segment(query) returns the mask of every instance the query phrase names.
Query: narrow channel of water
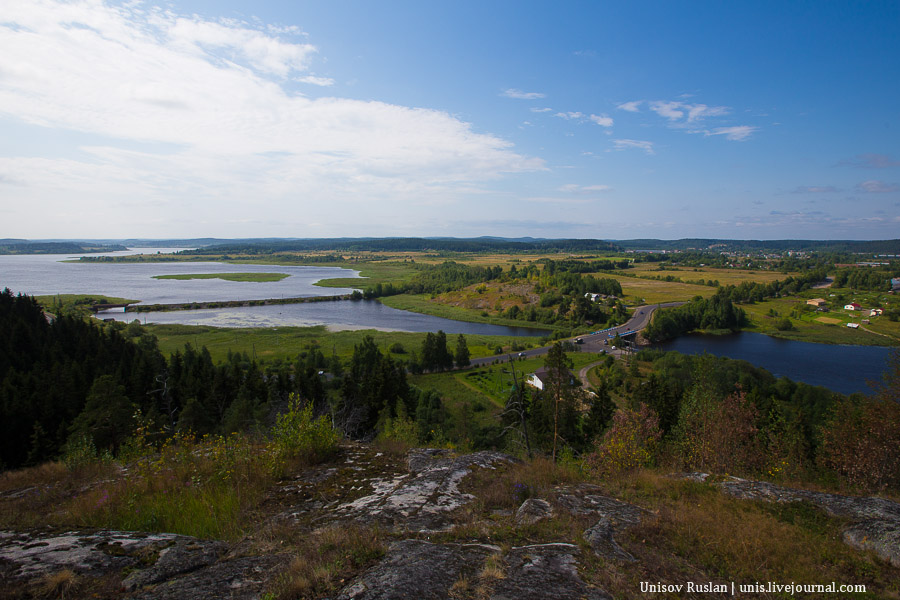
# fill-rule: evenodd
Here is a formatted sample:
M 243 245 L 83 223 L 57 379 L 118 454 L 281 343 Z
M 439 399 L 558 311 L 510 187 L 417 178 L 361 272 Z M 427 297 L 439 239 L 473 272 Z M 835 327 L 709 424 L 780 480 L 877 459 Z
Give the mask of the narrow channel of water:
M 699 354 L 707 352 L 713 355 L 743 360 L 769 371 L 777 376 L 785 376 L 792 380 L 825 387 L 834 391 L 845 394 L 860 392 L 868 394 L 873 391 L 868 383 L 880 383 L 892 348 L 881 347 L 822 344 L 779 339 L 753 332 L 742 332 L 737 334 L 721 336 L 697 335 L 682 336 L 672 341 L 652 346 L 664 350 L 673 350 L 688 354 Z

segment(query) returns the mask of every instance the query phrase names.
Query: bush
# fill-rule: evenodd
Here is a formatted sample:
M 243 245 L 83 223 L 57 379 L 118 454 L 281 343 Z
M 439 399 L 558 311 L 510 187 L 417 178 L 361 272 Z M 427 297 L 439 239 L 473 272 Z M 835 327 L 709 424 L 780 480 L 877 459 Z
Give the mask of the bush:
M 337 451 L 340 435 L 332 426 L 329 417 L 323 416 L 313 419 L 312 402 L 301 406 L 301 400 L 293 393 L 290 398 L 288 411 L 278 417 L 272 431 L 272 438 L 269 449 L 273 458 L 273 468 L 277 471 L 283 469 L 284 460 L 295 460 L 305 464 L 314 464 L 328 459 Z
M 641 403 L 637 410 L 623 409 L 617 412 L 613 417 L 612 425 L 597 445 L 596 450 L 585 458 L 585 467 L 593 475 L 600 477 L 609 477 L 618 476 L 651 464 L 654 460 L 657 445 L 662 435 L 657 414 L 645 404 Z
M 778 331 L 790 331 L 794 329 L 793 322 L 787 317 L 783 317 L 785 318 L 780 319 L 776 322 L 775 326 Z
M 834 408 L 830 419 L 822 429 L 822 445 L 818 461 L 824 466 L 834 471 L 848 483 L 869 490 L 879 490 L 889 487 L 900 487 L 900 404 L 889 400 L 867 399 L 859 403 L 849 401 L 838 403 Z
M 754 404 L 740 390 L 720 400 L 709 389 L 693 389 L 683 404 L 679 422 L 680 445 L 685 466 L 690 469 L 719 473 L 741 473 L 760 470 L 765 460 L 756 425 L 758 412 Z

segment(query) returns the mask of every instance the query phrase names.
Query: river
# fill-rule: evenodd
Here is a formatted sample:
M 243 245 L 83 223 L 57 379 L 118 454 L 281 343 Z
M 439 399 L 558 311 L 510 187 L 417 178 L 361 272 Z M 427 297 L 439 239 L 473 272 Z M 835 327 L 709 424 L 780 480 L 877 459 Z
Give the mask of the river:
M 753 332 L 742 332 L 737 334 L 720 336 L 700 335 L 688 335 L 652 347 L 664 350 L 673 350 L 687 354 L 698 354 L 707 352 L 713 355 L 743 360 L 769 371 L 777 376 L 785 376 L 793 380 L 824 387 L 843 394 L 850 394 L 855 392 L 872 393 L 869 382 L 880 383 L 887 359 L 893 349 L 884 347 L 819 344 L 779 339 Z

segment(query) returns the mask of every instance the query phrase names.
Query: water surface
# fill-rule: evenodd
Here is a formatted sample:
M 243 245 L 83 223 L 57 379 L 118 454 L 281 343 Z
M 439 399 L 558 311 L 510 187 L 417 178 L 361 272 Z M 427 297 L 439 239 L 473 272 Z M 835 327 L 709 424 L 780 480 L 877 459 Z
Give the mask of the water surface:
M 674 350 L 687 354 L 699 354 L 705 352 L 715 355 L 744 360 L 769 371 L 777 376 L 785 376 L 793 380 L 821 386 L 843 394 L 849 394 L 855 392 L 872 393 L 869 382 L 880 383 L 891 348 L 871 346 L 821 344 L 780 339 L 753 332 L 742 332 L 737 334 L 720 336 L 698 335 L 683 336 L 669 342 L 658 344 L 653 347 L 665 350 Z
M 97 313 L 99 318 L 111 318 L 129 322 L 137 319 L 142 323 L 156 323 L 212 326 L 217 327 L 267 327 L 324 325 L 333 330 L 377 329 L 386 331 L 433 332 L 440 330 L 450 334 L 519 336 L 547 336 L 547 330 L 524 327 L 510 327 L 453 320 L 391 308 L 376 301 L 359 301 L 341 300 L 278 305 L 140 313 L 115 311 Z

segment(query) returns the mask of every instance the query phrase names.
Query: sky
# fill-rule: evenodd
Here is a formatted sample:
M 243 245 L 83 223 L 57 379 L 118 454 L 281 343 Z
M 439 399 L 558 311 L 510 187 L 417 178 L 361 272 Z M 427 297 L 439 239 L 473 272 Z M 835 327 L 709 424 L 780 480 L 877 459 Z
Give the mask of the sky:
M 0 0 L 0 238 L 108 238 L 417 236 L 575 238 L 900 239 L 900 1 L 886 2 L 677 2 L 392 1 L 96 0 Z

